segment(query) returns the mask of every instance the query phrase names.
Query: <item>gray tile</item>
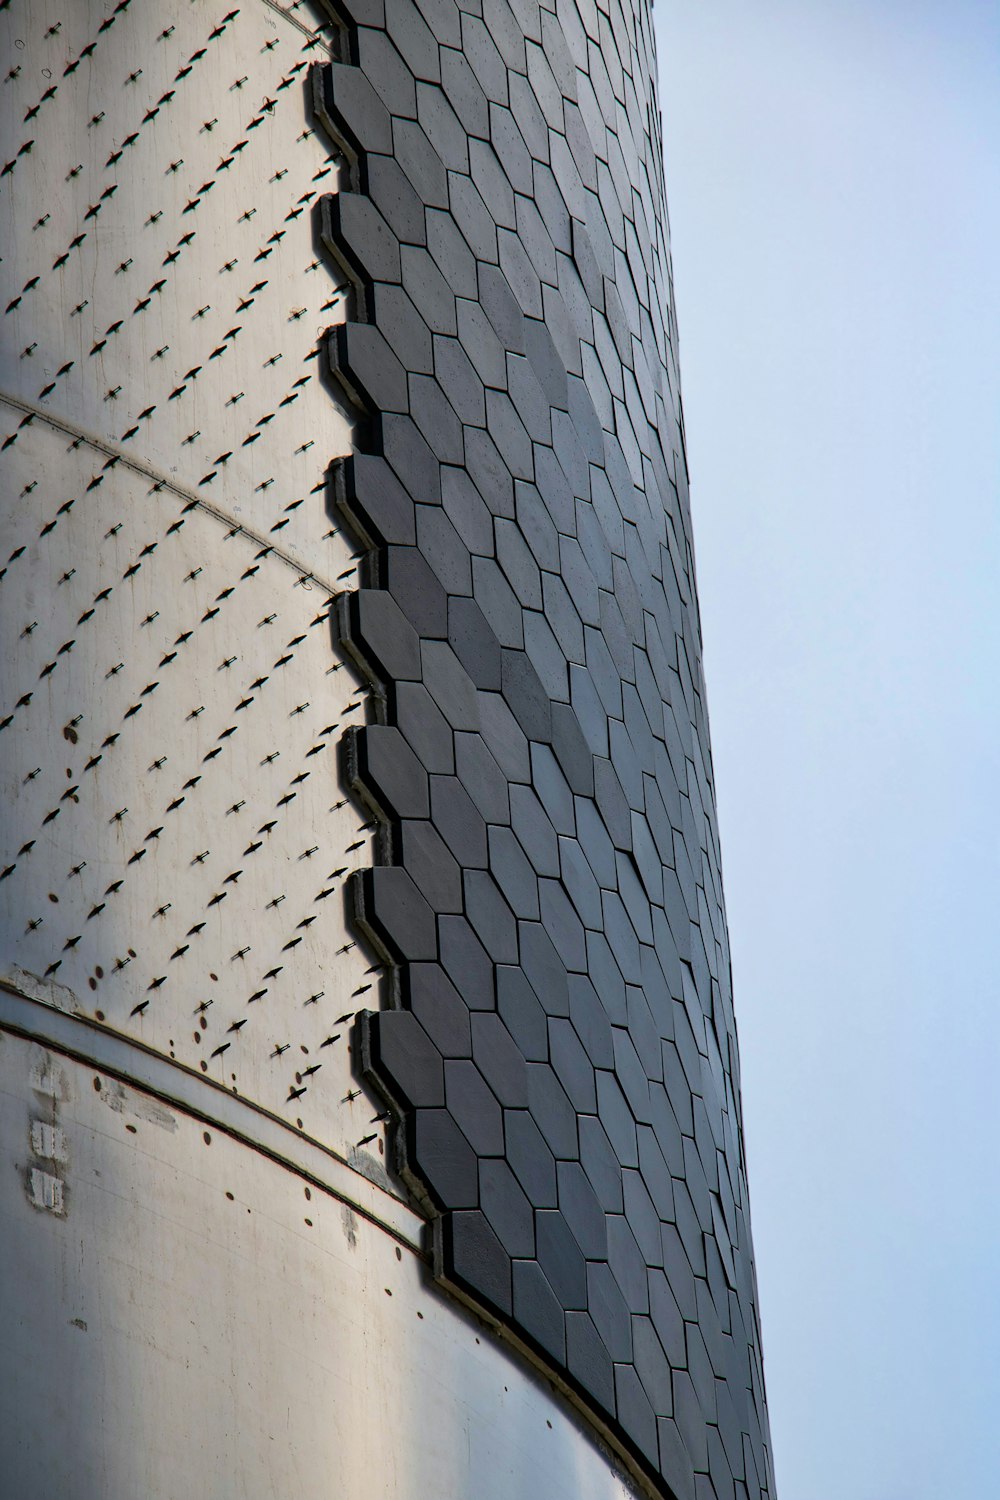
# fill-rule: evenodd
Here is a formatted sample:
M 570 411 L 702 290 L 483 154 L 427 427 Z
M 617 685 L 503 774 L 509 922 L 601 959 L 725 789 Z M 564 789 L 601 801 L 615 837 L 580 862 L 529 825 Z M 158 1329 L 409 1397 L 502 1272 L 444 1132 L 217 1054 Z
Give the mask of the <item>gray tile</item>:
M 455 293 L 459 298 L 476 298 L 478 285 L 476 257 L 452 214 L 432 209 L 425 213 L 426 245 L 435 263 Z
M 495 221 L 474 182 L 468 177 L 459 173 L 450 173 L 447 179 L 451 203 L 451 211 L 463 236 L 480 262 L 497 263 L 497 231 Z M 468 338 L 462 334 L 471 355 L 475 361 Z
M 618 966 L 627 982 L 640 984 L 642 975 L 640 944 L 627 911 L 617 891 L 603 890 L 602 901 L 604 916 L 604 930 Z
M 364 1031 L 363 1048 L 367 1068 L 371 1067 L 380 1079 L 390 1084 L 393 1098 L 405 1109 L 438 1108 L 444 1106 L 444 1076 L 441 1054 L 411 1012 L 398 1010 L 368 1014 Z
M 441 49 L 440 62 L 442 86 L 451 104 L 468 132 L 484 139 L 489 135 L 489 118 L 488 101 L 474 70 L 461 49 L 461 38 L 456 42 Z
M 528 783 L 531 773 L 529 749 L 527 739 L 501 695 L 482 691 L 478 698 L 482 735 L 508 782 Z
M 549 746 L 545 744 L 534 744 L 532 748 L 533 784 L 553 826 L 559 834 L 570 836 L 575 835 L 575 811 L 572 791 Z
M 644 1123 L 651 1123 L 649 1082 L 629 1032 L 621 1027 L 615 1029 L 613 1039 L 616 1076 L 635 1119 Z
M 479 1168 L 481 1209 L 504 1248 L 511 1257 L 532 1257 L 535 1251 L 534 1221 L 532 1207 L 507 1162 L 500 1158 L 481 1159 Z
M 501 1156 L 503 1152 L 502 1110 L 473 1061 L 449 1060 L 444 1064 L 446 1101 L 448 1109 L 478 1156 Z
M 420 83 L 417 88 L 417 117 L 432 146 L 448 171 L 469 172 L 468 134 L 452 107 L 446 91 L 434 84 Z
M 543 1003 L 548 1016 L 564 1016 L 569 1014 L 568 978 L 565 967 L 543 923 L 521 921 L 518 925 L 520 960 L 521 969 Z
M 557 1166 L 559 1208 L 587 1260 L 603 1260 L 607 1257 L 608 1245 L 605 1213 L 582 1167 L 579 1162 L 560 1161 Z
M 486 691 L 499 691 L 501 684 L 501 647 L 483 612 L 472 598 L 452 598 L 449 603 L 449 643 L 476 687 Z
M 405 991 L 406 1002 L 443 1057 L 471 1057 L 471 1031 L 469 1010 L 442 969 L 435 963 L 414 963 L 407 967 Z
M 404 287 L 432 334 L 453 335 L 457 332 L 455 301 L 455 294 L 428 251 L 420 247 L 402 246 L 400 252 L 401 276 Z
M 475 598 L 502 649 L 512 650 L 519 654 L 523 652 L 524 643 L 521 607 L 501 570 L 492 558 L 474 557 L 473 562 L 473 586 Z M 532 716 L 530 698 L 522 709 L 530 727 L 537 722 L 544 722 Z M 501 662 L 501 689 L 504 681 L 503 656 Z M 508 667 L 508 682 L 517 680 Z M 526 731 L 519 725 L 523 736 Z
M 408 380 L 408 411 L 442 464 L 458 465 L 464 461 L 464 447 L 462 422 L 443 387 L 436 378 L 412 373 Z
M 386 817 L 425 818 L 430 814 L 429 790 L 426 772 L 415 754 L 398 729 L 392 726 L 372 724 L 360 730 L 347 744 L 346 762 L 351 783 L 380 808 Z
M 487 98 L 502 101 L 507 99 L 507 76 L 506 67 L 488 28 L 481 19 L 466 14 L 462 16 L 462 51 Z
M 526 1110 L 509 1110 L 504 1113 L 505 1156 L 531 1203 L 538 1208 L 554 1208 L 558 1205 L 555 1163 L 550 1150 L 532 1116 Z
M 486 822 L 496 825 L 510 823 L 509 784 L 481 735 L 459 731 L 455 737 L 456 771 Z
M 549 698 L 537 673 L 523 652 L 508 650 L 503 651 L 501 667 L 501 683 L 503 695 L 526 736 L 533 741 L 545 742 L 551 735 L 551 710 Z
M 546 738 L 551 739 L 551 709 L 557 701 L 566 702 L 568 694 L 567 661 L 544 613 L 525 610 L 523 617 L 524 652 L 547 698 L 550 707 L 549 732 Z
M 532 441 L 547 444 L 551 441 L 551 427 L 550 406 L 546 393 L 537 378 L 528 357 L 507 352 L 506 357 L 506 382 L 509 395 L 528 436 Z M 510 280 L 510 273 L 504 261 L 505 248 L 504 235 L 500 235 L 499 243 L 501 265 Z M 521 205 L 524 200 L 518 198 L 517 209 L 519 220 L 523 217 Z M 525 338 L 528 329 L 532 326 L 530 322 L 525 325 Z M 522 297 L 521 301 L 527 306 L 526 298 Z
M 527 1066 L 529 1107 L 532 1115 L 557 1159 L 575 1159 L 578 1153 L 578 1119 L 564 1091 L 547 1063 L 530 1062 Z
M 576 604 L 561 576 L 546 572 L 543 576 L 543 605 L 546 617 L 568 663 L 583 664 L 585 654 L 583 628 Z M 565 690 L 560 696 L 567 697 Z
M 428 902 L 436 912 L 461 912 L 463 908 L 462 878 L 460 868 L 433 825 L 428 821 L 406 820 L 399 825 L 401 862 L 410 874 Z
M 355 907 L 355 918 L 364 931 L 396 959 L 410 962 L 437 958 L 437 948 L 433 912 L 407 873 L 399 868 L 377 867 L 361 874 L 352 884 Z
M 396 158 L 424 205 L 444 209 L 448 207 L 448 184 L 446 170 L 419 124 L 398 118 L 393 121 L 393 140 Z
M 617 880 L 617 866 L 615 858 L 615 849 L 604 822 L 594 801 L 586 797 L 577 797 L 575 807 L 577 836 L 582 851 L 595 878 L 600 885 L 608 889 L 613 889 Z
M 404 550 L 413 550 L 416 534 L 412 500 L 396 476 L 382 461 L 369 455 L 356 454 L 334 466 L 332 496 L 336 508 L 365 545 L 383 548 L 387 555 L 391 542 L 400 543 Z
M 532 190 L 532 159 L 522 134 L 511 112 L 506 106 L 490 102 L 490 141 L 503 169 L 504 174 L 516 193 L 530 194 Z
M 638 1167 L 638 1148 L 635 1130 L 635 1122 L 618 1082 L 612 1073 L 598 1070 L 596 1076 L 598 1099 L 598 1115 L 619 1160 L 625 1166 Z
M 441 490 L 442 504 L 455 529 L 471 553 L 492 558 L 494 551 L 494 519 L 480 492 L 465 468 L 444 468 L 441 477 Z M 441 373 L 442 349 L 458 350 L 464 363 L 455 369 L 455 386 L 475 386 L 476 378 L 460 345 L 454 340 L 435 340 L 439 379 L 445 380 Z M 450 398 L 458 411 L 459 407 L 455 398 Z
M 391 155 L 393 148 L 392 122 L 389 113 L 370 82 L 359 69 L 334 63 L 319 74 L 321 88 L 316 107 L 333 123 L 337 133 L 350 140 L 358 147 Z
M 357 30 L 357 61 L 362 71 L 371 82 L 388 112 L 416 118 L 416 92 L 412 73 L 394 47 L 384 31 L 369 26 Z M 370 174 L 372 152 L 368 152 L 368 189 L 372 192 Z
M 694 1473 L 690 1457 L 674 1419 L 661 1417 L 657 1422 L 661 1471 L 674 1491 L 678 1500 L 695 1500 Z
M 641 1385 L 656 1415 L 670 1417 L 673 1413 L 671 1369 L 650 1318 L 642 1315 L 635 1315 L 632 1319 L 633 1353 L 634 1361 Z
M 479 1070 L 505 1110 L 522 1110 L 528 1108 L 528 1069 L 522 1054 L 498 1014 L 490 1013 L 472 1017 L 472 1055 Z
M 498 260 L 500 269 L 508 282 L 524 314 L 529 317 L 539 319 L 544 316 L 543 288 L 536 270 L 527 252 L 518 229 L 500 227 L 498 231 Z M 517 225 L 519 196 L 515 196 L 513 204 L 514 225 Z M 526 177 L 530 191 L 530 170 Z
M 424 639 L 421 646 L 422 672 L 424 684 L 446 718 L 455 729 L 474 731 L 479 729 L 478 705 L 475 685 L 447 642 Z
M 469 428 L 465 434 L 466 467 L 474 483 L 495 517 L 511 517 L 514 513 L 514 482 L 509 468 L 491 434 L 483 429 Z
M 492 961 L 467 920 L 458 916 L 441 915 L 438 919 L 438 933 L 441 964 L 470 1009 L 479 1010 L 492 1009 L 494 1002 L 494 985 Z
M 612 1409 L 614 1398 L 613 1366 L 608 1352 L 589 1315 L 582 1311 L 569 1311 L 566 1318 L 567 1340 L 567 1362 L 577 1382 L 605 1409 Z
M 525 69 L 525 43 L 522 28 L 513 10 L 506 0 L 484 0 L 483 11 L 484 21 L 508 69 L 523 73 Z
M 384 0 L 387 31 L 415 78 L 434 80 L 439 77 L 438 46 L 432 31 L 415 7 L 404 0 Z
M 515 229 L 516 223 L 514 192 L 501 163 L 491 143 L 470 139 L 470 172 L 498 228 Z
M 519 130 L 534 161 L 548 161 L 548 123 L 527 76 L 516 73 L 509 78 L 510 108 Z
M 537 921 L 539 914 L 537 887 L 537 878 L 522 848 L 509 828 L 492 827 L 489 831 L 489 856 L 491 873 L 517 918 Z
M 575 711 L 569 703 L 552 702 L 552 751 L 567 781 L 576 796 L 592 797 L 594 792 L 593 756 L 582 730 Z
M 431 801 L 431 814 L 435 827 L 461 866 L 468 868 L 486 868 L 488 857 L 486 825 L 462 783 L 455 777 L 431 776 L 429 781 Z
M 655 1465 L 659 1463 L 659 1449 L 657 1426 L 651 1403 L 640 1372 L 630 1364 L 617 1364 L 615 1368 L 615 1389 L 617 1410 L 619 1422 L 648 1461 Z
M 384 584 L 421 637 L 422 667 L 426 662 L 426 644 L 428 640 L 445 637 L 447 633 L 447 594 L 421 552 L 414 546 L 389 546 L 383 559 Z
M 517 524 L 538 566 L 553 570 L 559 567 L 559 536 L 552 518 L 537 486 L 520 481 L 515 486 Z
M 586 926 L 596 930 L 600 928 L 602 921 L 601 892 L 581 846 L 576 839 L 561 837 L 560 842 L 560 862 L 562 882 L 579 917 Z
M 409 373 L 431 373 L 434 367 L 431 332 L 402 285 L 377 283 L 373 295 L 377 323 L 394 354 Z
M 583 1309 L 587 1303 L 587 1271 L 584 1256 L 559 1210 L 535 1210 L 536 1258 L 547 1280 L 555 1292 L 563 1309 Z
M 613 1360 L 626 1364 L 632 1361 L 632 1335 L 631 1314 L 606 1260 L 590 1262 L 587 1267 L 588 1289 L 588 1309 L 599 1333 Z
M 674 1212 L 671 1172 L 658 1141 L 654 1126 L 639 1125 L 637 1129 L 640 1171 L 642 1181 L 658 1217 L 663 1220 L 672 1220 Z M 662 1246 L 659 1245 L 650 1263 L 659 1264 L 662 1259 Z M 654 1109 L 653 1116 L 655 1122 L 656 1114 Z
M 352 641 L 356 641 L 372 671 L 384 681 L 409 682 L 419 679 L 421 671 L 419 638 L 391 595 L 383 590 L 361 589 L 346 597 L 346 633 Z
M 419 0 L 418 7 L 434 37 L 443 49 L 447 47 L 455 48 L 461 46 L 461 10 L 454 0 Z
M 534 869 L 539 875 L 558 876 L 560 867 L 557 834 L 533 788 L 525 785 L 512 785 L 509 790 L 512 828 Z
M 534 450 L 534 481 L 553 525 L 557 531 L 572 536 L 575 526 L 575 504 L 573 492 L 566 474 L 553 449 L 536 443 Z M 553 412 L 554 421 L 559 413 Z
M 614 1057 L 611 1025 L 607 1013 L 589 977 L 582 975 L 568 975 L 569 1013 L 571 1022 L 594 1068 L 613 1069 Z
M 595 1114 L 597 1106 L 593 1065 L 569 1020 L 561 1017 L 551 1017 L 548 1023 L 550 1060 L 557 1076 L 578 1114 Z
M 658 1267 L 662 1260 L 662 1246 L 659 1220 L 651 1199 L 639 1171 L 624 1169 L 623 1177 L 624 1213 L 647 1266 Z
M 509 1257 L 483 1214 L 479 1212 L 464 1211 L 450 1214 L 445 1222 L 443 1240 L 443 1268 L 446 1276 L 465 1289 L 474 1290 L 478 1298 L 503 1315 L 509 1316 L 512 1310 L 511 1266 Z
M 548 1047 L 546 1016 L 542 1004 L 521 968 L 514 966 L 499 966 L 496 971 L 497 1010 L 525 1058 L 531 1062 L 547 1063 Z
M 565 1323 L 564 1310 L 537 1261 L 514 1261 L 513 1268 L 513 1305 L 515 1318 L 530 1340 L 560 1365 L 565 1364 Z
M 451 1113 L 447 1109 L 423 1110 L 416 1111 L 408 1122 L 406 1152 L 408 1160 L 419 1167 L 421 1179 L 426 1183 L 439 1207 L 452 1209 L 473 1206 L 478 1202 L 478 1167 L 476 1154 L 462 1133 Z
M 439 462 L 411 418 L 402 414 L 383 413 L 380 422 L 383 451 L 387 460 L 404 486 L 416 500 L 436 502 L 439 492 Z
M 632 1313 L 648 1313 L 647 1267 L 626 1219 L 620 1215 L 609 1215 L 607 1219 L 608 1245 L 608 1264 L 629 1308 Z
M 603 933 L 587 932 L 588 972 L 609 1022 L 616 1026 L 625 1026 L 627 1022 L 627 1005 L 625 983 L 611 950 Z
M 451 727 L 421 682 L 397 682 L 394 694 L 397 725 L 427 771 L 446 775 L 454 773 L 454 739 Z
M 540 571 L 519 525 L 507 520 L 497 520 L 496 525 L 496 535 L 495 542 L 497 559 L 521 604 L 530 609 L 540 609 L 542 604 L 541 581 Z

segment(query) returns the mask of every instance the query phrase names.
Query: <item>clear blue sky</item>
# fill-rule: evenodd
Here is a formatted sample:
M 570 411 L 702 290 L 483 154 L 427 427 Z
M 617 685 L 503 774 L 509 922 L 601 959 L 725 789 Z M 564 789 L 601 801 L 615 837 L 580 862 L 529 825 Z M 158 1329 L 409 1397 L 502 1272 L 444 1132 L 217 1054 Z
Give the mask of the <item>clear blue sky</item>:
M 752 1205 L 779 1500 L 989 1500 L 1000 1493 L 1000 704 L 1000 7 L 966 0 L 657 0 L 658 49 L 699 584 L 741 1046 Z

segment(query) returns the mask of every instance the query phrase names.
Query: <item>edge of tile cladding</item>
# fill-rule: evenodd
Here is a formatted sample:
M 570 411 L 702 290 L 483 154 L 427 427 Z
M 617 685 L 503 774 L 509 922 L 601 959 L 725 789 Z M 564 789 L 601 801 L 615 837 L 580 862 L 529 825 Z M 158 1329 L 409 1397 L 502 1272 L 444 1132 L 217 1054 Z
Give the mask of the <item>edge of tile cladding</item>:
M 441 507 L 440 463 L 463 467 L 463 457 L 440 458 L 409 416 L 409 384 L 434 371 L 397 352 L 393 336 L 379 327 L 378 292 L 402 284 L 401 245 L 425 244 L 422 213 L 437 206 L 443 219 L 450 214 L 448 193 L 438 202 L 430 168 L 422 199 L 397 167 L 392 115 L 362 67 L 360 38 L 387 26 L 384 0 L 325 0 L 339 28 L 334 63 L 315 63 L 311 73 L 314 113 L 346 163 L 344 190 L 318 205 L 318 237 L 354 294 L 348 322 L 327 335 L 327 376 L 336 399 L 355 417 L 355 452 L 330 468 L 331 502 L 367 551 L 358 592 L 338 595 L 335 615 L 341 644 L 374 686 L 375 722 L 348 734 L 340 747 L 351 790 L 379 819 L 376 866 L 353 876 L 347 888 L 350 920 L 389 965 L 385 1011 L 362 1013 L 358 1021 L 361 1070 L 393 1108 L 400 1175 L 430 1216 L 437 1278 L 532 1360 L 571 1398 L 644 1486 L 675 1500 L 710 1494 L 708 1475 L 731 1473 L 734 1495 L 773 1496 L 762 1375 L 746 1379 L 751 1403 L 757 1402 L 756 1434 L 763 1479 L 751 1484 L 749 1462 L 736 1450 L 751 1437 L 702 1397 L 689 1431 L 706 1424 L 687 1448 L 673 1416 L 654 1416 L 631 1352 L 612 1362 L 590 1316 L 588 1293 L 555 1296 L 535 1257 L 534 1229 L 516 1252 L 500 1241 L 483 1209 L 477 1173 L 485 1160 L 510 1179 L 503 1133 L 491 1137 L 481 1113 L 482 1142 L 473 1147 L 452 1119 L 446 1053 L 428 1035 L 413 1005 L 417 985 L 434 988 L 437 1024 L 456 1033 L 496 1013 L 491 987 L 497 964 L 519 962 L 476 946 L 463 983 L 447 979 L 438 932 L 441 918 L 477 938 L 459 889 L 457 908 L 413 875 L 405 846 L 411 827 L 439 842 L 432 753 L 418 758 L 399 728 L 399 690 L 422 691 L 423 648 L 455 645 L 450 593 L 433 580 L 414 581 L 420 619 L 405 618 L 388 583 L 396 552 L 426 564 L 417 524 L 418 504 Z M 553 748 L 572 791 L 594 797 L 593 767 L 576 715 L 551 699 L 522 650 L 507 649 L 470 607 L 463 616 L 460 657 L 475 686 L 509 700 L 525 740 Z M 527 1106 L 525 1058 L 512 1058 L 506 1077 L 494 1085 L 504 1109 Z M 398 172 L 394 213 L 419 212 L 416 227 L 389 223 L 385 185 L 376 198 L 371 174 Z M 744 1218 L 728 1238 L 729 1254 L 749 1256 L 743 1281 L 727 1270 L 722 1285 L 754 1286 Z M 396 55 L 401 86 L 433 75 L 434 64 Z M 462 725 L 462 684 L 440 680 L 436 692 L 453 695 L 450 726 Z M 459 880 L 477 866 L 457 856 L 438 862 L 442 889 L 456 866 Z M 565 1223 L 559 1206 L 544 1199 L 529 1203 L 530 1211 L 552 1208 L 553 1232 Z M 690 712 L 704 754 L 707 734 L 699 698 Z M 690 543 L 682 519 L 678 546 L 690 569 Z M 411 3 L 403 0 L 396 12 L 414 11 L 416 31 L 430 32 Z M 749 1365 L 759 1358 L 759 1331 L 750 1331 Z M 670 1410 L 670 1374 L 656 1413 Z M 423 710 L 429 739 L 438 702 Z M 755 1289 L 743 1310 L 757 1323 Z M 486 958 L 491 992 L 479 992 Z M 472 1057 L 459 1041 L 451 1058 Z M 594 440 L 583 419 L 580 444 Z M 494 1098 L 470 1110 L 496 1110 Z

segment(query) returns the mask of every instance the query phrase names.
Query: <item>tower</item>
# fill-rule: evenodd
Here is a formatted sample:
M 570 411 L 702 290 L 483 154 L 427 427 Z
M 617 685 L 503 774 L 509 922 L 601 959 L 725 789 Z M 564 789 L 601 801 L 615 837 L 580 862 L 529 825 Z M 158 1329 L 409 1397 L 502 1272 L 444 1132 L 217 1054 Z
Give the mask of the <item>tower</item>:
M 0 1376 L 4 1468 L 19 1496 L 388 1495 L 755 1497 L 772 1493 L 739 1105 L 739 1078 L 701 668 L 650 16 L 647 5 L 426 0 L 83 5 L 17 0 L 3 8 L 3 384 L 4 859 L 0 1038 L 5 1256 Z

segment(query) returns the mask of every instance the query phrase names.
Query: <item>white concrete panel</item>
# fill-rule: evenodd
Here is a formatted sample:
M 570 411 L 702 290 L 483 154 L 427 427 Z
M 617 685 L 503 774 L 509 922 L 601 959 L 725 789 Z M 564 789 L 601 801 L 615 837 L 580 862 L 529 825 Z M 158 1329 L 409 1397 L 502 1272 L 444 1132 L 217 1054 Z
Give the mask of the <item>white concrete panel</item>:
M 0 1463 L 5 1493 L 27 1500 L 133 1500 L 138 1496 L 257 1500 L 292 1494 L 300 1500 L 423 1500 L 432 1495 L 504 1500 L 539 1494 L 555 1500 L 622 1500 L 633 1491 L 565 1404 L 517 1357 L 430 1285 L 426 1264 L 414 1250 L 289 1170 L 149 1096 L 25 1039 L 0 1033 Z M 54 1157 L 38 1156 L 39 1125 L 60 1132 L 62 1147 Z
M 344 315 L 335 280 L 317 250 L 313 220 L 318 195 L 337 188 L 337 164 L 309 122 L 308 62 L 326 53 L 317 9 L 260 4 L 60 5 L 41 0 L 0 12 L 0 39 L 10 75 L 0 94 L 0 138 L 16 151 L 0 185 L 0 422 L 2 507 L 0 525 L 0 772 L 5 810 L 0 827 L 0 974 L 15 988 L 96 1020 L 233 1089 L 385 1180 L 382 1110 L 354 1083 L 347 1044 L 353 1013 L 378 1001 L 378 972 L 345 930 L 342 884 L 352 868 L 371 864 L 371 827 L 348 798 L 335 762 L 344 726 L 365 720 L 368 697 L 335 646 L 328 614 L 331 593 L 356 582 L 356 554 L 328 511 L 325 473 L 331 458 L 350 449 L 350 433 L 319 373 L 323 332 Z

